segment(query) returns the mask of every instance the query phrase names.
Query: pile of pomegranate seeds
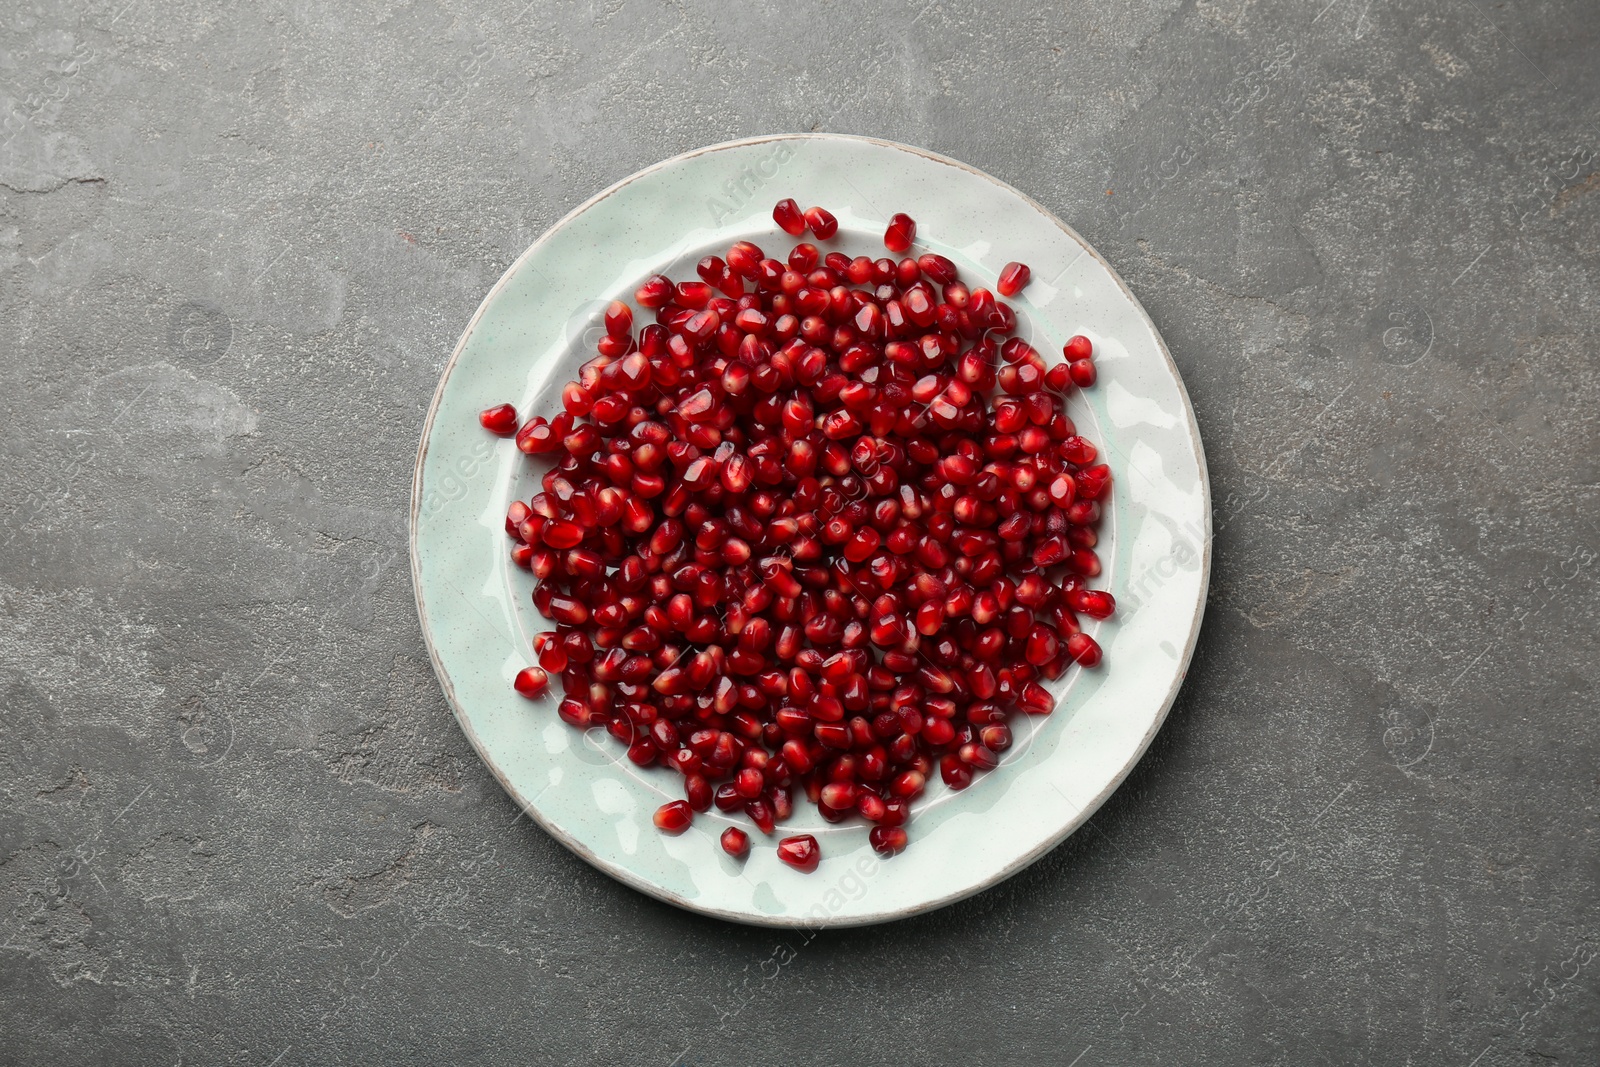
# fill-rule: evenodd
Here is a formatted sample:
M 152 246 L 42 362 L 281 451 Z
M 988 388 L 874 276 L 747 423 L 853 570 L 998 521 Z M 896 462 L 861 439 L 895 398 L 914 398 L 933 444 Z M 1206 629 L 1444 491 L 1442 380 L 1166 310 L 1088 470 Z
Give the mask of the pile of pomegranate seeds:
M 1112 615 L 1112 595 L 1085 586 L 1100 573 L 1096 529 L 1112 475 L 1064 412 L 1064 393 L 1095 383 L 1092 343 L 1074 336 L 1055 366 L 1015 333 L 1015 313 L 986 288 L 969 289 L 947 257 L 856 259 L 801 241 L 780 262 L 745 240 L 699 262 L 697 281 L 649 277 L 634 295 L 653 320 L 635 332 L 632 308 L 611 303 L 597 354 L 563 390 L 563 414 L 530 418 L 514 432 L 521 451 L 553 460 L 537 496 L 511 505 L 505 520 L 513 561 L 539 579 L 532 599 L 557 628 L 535 638 L 537 661 L 516 675 L 517 692 L 536 699 L 560 676 L 559 717 L 577 728 L 606 727 L 637 765 L 665 764 L 682 774 L 684 799 L 661 806 L 653 820 L 664 833 L 683 833 L 698 811 L 743 812 L 763 834 L 773 835 L 801 793 L 832 823 L 860 814 L 874 849 L 890 855 L 906 847 L 910 808 L 935 770 L 951 789 L 963 789 L 1012 745 L 1012 713 L 1047 714 L 1055 701 L 1040 682 L 1100 662 L 1102 651 L 1078 620 Z M 773 217 L 786 234 L 828 240 L 839 228 L 830 212 L 782 200 Z M 800 871 L 815 870 L 821 853 L 815 837 L 799 834 L 777 844 L 778 858 Z M 915 240 L 916 222 L 896 213 L 883 238 L 888 250 L 905 253 Z M 511 433 L 516 413 L 499 404 L 480 416 L 491 433 Z M 1008 263 L 997 285 L 1009 296 L 1028 284 L 1028 267 Z M 720 845 L 736 859 L 749 853 L 749 835 L 728 827 Z

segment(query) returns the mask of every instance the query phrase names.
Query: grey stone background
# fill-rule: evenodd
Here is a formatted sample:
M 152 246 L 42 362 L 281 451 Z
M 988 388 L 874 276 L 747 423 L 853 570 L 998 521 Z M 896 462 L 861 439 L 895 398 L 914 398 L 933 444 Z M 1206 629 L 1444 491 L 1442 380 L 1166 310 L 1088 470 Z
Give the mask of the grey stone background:
M 503 0 L 370 3 L 10 2 L 0 20 L 0 441 L 0 685 L 0 1063 L 988 1064 L 1595 1064 L 1597 1057 L 1597 482 L 1600 10 L 1582 0 L 1150 0 L 992 5 Z M 405 513 L 420 422 L 447 354 L 484 291 L 542 230 L 598 189 L 664 156 L 741 135 L 812 129 L 881 135 L 956 156 L 1022 188 L 1075 226 L 1121 270 L 1166 335 L 1195 399 L 1215 484 L 1216 562 L 1205 631 L 1175 713 L 1130 781 L 1083 831 L 1034 868 L 978 898 L 914 921 L 805 939 L 686 915 L 606 880 L 521 819 L 457 731 L 422 649 L 405 562 Z

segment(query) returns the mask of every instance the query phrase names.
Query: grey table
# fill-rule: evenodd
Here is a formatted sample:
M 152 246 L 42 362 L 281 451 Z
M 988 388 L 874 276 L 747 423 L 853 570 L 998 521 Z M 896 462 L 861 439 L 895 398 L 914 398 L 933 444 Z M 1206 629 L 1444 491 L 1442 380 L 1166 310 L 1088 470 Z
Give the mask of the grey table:
M 944 0 L 887 6 L 508 2 L 173 4 L 152 0 L 11 4 L 0 22 L 3 534 L 0 556 L 0 1063 L 993 1064 L 1594 1064 L 1597 1054 L 1597 488 L 1600 10 L 1579 0 L 1510 4 L 1479 0 L 1137 0 L 979 10 Z M 1205 631 L 1175 713 L 1131 779 L 1083 831 L 1031 870 L 970 901 L 912 922 L 809 937 L 732 926 L 679 912 L 609 881 L 521 819 L 457 730 L 424 653 L 408 580 L 404 522 L 419 425 L 448 351 L 485 290 L 542 230 L 598 189 L 658 159 L 707 143 L 783 129 L 871 133 L 945 152 L 1016 184 L 1075 226 L 1121 270 L 1167 337 L 1197 406 L 1215 486 L 1216 560 Z

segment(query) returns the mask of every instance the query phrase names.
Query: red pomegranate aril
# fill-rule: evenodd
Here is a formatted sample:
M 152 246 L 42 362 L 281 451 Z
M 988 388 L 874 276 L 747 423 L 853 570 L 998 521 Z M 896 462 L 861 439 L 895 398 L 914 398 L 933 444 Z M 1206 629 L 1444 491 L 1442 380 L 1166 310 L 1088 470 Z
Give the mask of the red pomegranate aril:
M 682 309 L 703 310 L 711 303 L 714 293 L 712 287 L 704 282 L 685 281 L 677 283 L 674 290 L 673 303 Z
M 856 803 L 858 792 L 854 785 L 848 782 L 832 782 L 822 788 L 821 799 L 823 803 L 836 810 L 846 810 L 854 807 Z
M 569 626 L 581 626 L 589 620 L 590 609 L 582 602 L 564 595 L 557 595 L 550 598 L 546 615 L 557 622 Z
M 915 770 L 907 770 L 895 777 L 890 786 L 890 792 L 894 797 L 905 798 L 913 798 L 919 795 L 924 791 L 926 779 L 925 775 Z
M 811 873 L 818 867 L 821 856 L 820 848 L 814 836 L 808 834 L 794 836 L 781 840 L 777 847 L 778 856 L 784 863 L 803 873 Z
M 883 799 L 872 792 L 862 791 L 857 799 L 857 809 L 861 816 L 870 822 L 877 823 L 883 819 L 887 810 Z
M 563 388 L 562 399 L 566 413 L 575 418 L 581 418 L 589 414 L 594 400 L 589 391 L 577 382 L 572 382 Z
M 1098 522 L 1102 513 L 1098 501 L 1079 499 L 1066 509 L 1066 516 L 1069 523 L 1075 526 L 1088 526 Z
M 746 814 L 762 833 L 770 835 L 776 831 L 776 815 L 771 805 L 764 799 L 759 798 L 746 801 L 744 808 Z
M 973 780 L 972 768 L 966 764 L 955 754 L 947 754 L 940 758 L 939 766 L 941 777 L 947 786 L 955 791 L 967 788 Z
M 910 216 L 897 212 L 889 221 L 884 237 L 884 245 L 892 252 L 903 253 L 909 250 L 915 240 L 916 230 L 916 223 Z
M 727 260 L 730 271 L 739 276 L 753 280 L 760 274 L 762 265 L 768 258 L 760 247 L 750 242 L 738 242 L 729 248 Z
M 626 304 L 619 301 L 612 301 L 607 307 L 604 313 L 603 319 L 606 332 L 611 338 L 630 338 L 633 324 L 633 315 L 631 310 Z
M 485 429 L 498 436 L 508 437 L 518 433 L 518 418 L 516 410 L 512 405 L 503 403 L 483 410 L 479 416 L 480 423 Z
M 514 680 L 514 687 L 519 694 L 530 699 L 535 699 L 542 695 L 548 687 L 549 677 L 545 669 L 530 666 L 519 671 Z
M 957 269 L 952 261 L 945 257 L 934 253 L 928 253 L 918 258 L 916 262 L 920 272 L 936 283 L 942 286 L 955 282 L 958 276 Z
M 816 268 L 821 253 L 813 244 L 802 242 L 794 247 L 790 252 L 787 258 L 787 263 L 790 269 L 803 275 L 811 275 Z M 811 280 L 808 276 L 807 281 Z
M 535 417 L 527 421 L 516 434 L 515 443 L 519 450 L 527 454 L 543 454 L 551 452 L 560 447 L 562 435 L 553 424 L 541 417 Z
M 646 280 L 635 292 L 635 300 L 640 306 L 653 309 L 664 307 L 673 296 L 675 289 L 671 280 L 662 275 L 657 274 Z
M 796 202 L 791 197 L 778 201 L 773 210 L 773 218 L 780 228 L 792 236 L 799 236 L 805 233 L 807 228 L 807 222 Z
M 1031 270 L 1024 264 L 1014 261 L 1006 264 L 1002 269 L 999 276 L 996 288 L 1000 295 L 1009 298 L 1016 296 L 1021 290 L 1027 286 L 1031 278 Z
M 961 746 L 958 752 L 958 757 L 961 763 L 976 770 L 991 770 L 998 765 L 999 761 L 995 753 L 977 742 L 970 742 Z
M 727 783 L 715 788 L 713 802 L 718 809 L 725 812 L 730 812 L 742 809 L 747 802 L 737 792 L 732 783 Z
M 750 848 L 750 838 L 746 832 L 736 827 L 729 827 L 723 831 L 720 837 L 720 845 L 724 852 L 736 859 L 743 859 L 748 855 Z
M 763 774 L 758 770 L 748 768 L 741 771 L 736 775 L 734 785 L 739 795 L 747 799 L 754 799 L 760 796 L 765 787 L 765 780 Z
M 1097 619 L 1109 618 L 1115 611 L 1115 602 L 1111 594 L 1101 591 L 1082 589 L 1068 591 L 1065 598 L 1068 607 L 1075 611 Z
M 590 710 L 584 702 L 569 697 L 561 701 L 558 707 L 558 715 L 562 720 L 579 729 L 586 729 L 592 724 Z
M 654 814 L 653 819 L 655 826 L 663 832 L 672 835 L 680 834 L 690 826 L 694 813 L 688 802 L 680 800 L 667 803 L 658 808 Z
M 1086 668 L 1093 668 L 1101 662 L 1102 651 L 1097 642 L 1087 634 L 1080 632 L 1067 638 L 1065 644 L 1066 653 L 1079 664 Z
M 575 523 L 557 519 L 551 520 L 544 524 L 541 535 L 545 544 L 556 549 L 571 549 L 581 543 L 584 537 L 584 530 Z
M 730 273 L 727 263 L 721 257 L 710 255 L 701 259 L 695 269 L 701 280 L 720 289 Z
M 1028 663 L 1034 666 L 1041 666 L 1056 656 L 1059 650 L 1059 643 L 1054 631 L 1042 626 L 1034 626 L 1026 638 L 1025 658 Z
M 869 843 L 876 852 L 886 856 L 895 855 L 906 848 L 909 836 L 905 830 L 897 826 L 876 826 L 869 833 Z
M 804 215 L 804 220 L 814 236 L 821 240 L 831 239 L 838 232 L 838 222 L 834 215 L 823 208 L 814 206 L 805 210 Z
M 1087 578 L 1099 577 L 1102 569 L 1098 556 L 1094 551 L 1087 549 L 1075 549 L 1069 554 L 1068 565 Z
M 1067 374 L 1072 383 L 1081 388 L 1088 388 L 1093 386 L 1097 379 L 1096 367 L 1093 361 L 1088 359 L 1080 359 L 1067 363 Z
M 1056 709 L 1056 697 L 1050 695 L 1050 690 L 1034 681 L 1030 681 L 1022 687 L 1022 692 L 1019 698 L 1023 710 L 1031 715 L 1048 715 Z

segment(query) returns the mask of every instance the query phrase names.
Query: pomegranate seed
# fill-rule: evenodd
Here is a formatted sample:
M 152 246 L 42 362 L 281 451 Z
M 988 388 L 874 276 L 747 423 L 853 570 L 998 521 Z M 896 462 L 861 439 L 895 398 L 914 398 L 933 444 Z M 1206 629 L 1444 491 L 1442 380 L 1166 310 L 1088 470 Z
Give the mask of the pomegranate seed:
M 781 840 L 777 847 L 778 856 L 784 863 L 804 873 L 810 873 L 816 870 L 821 858 L 820 849 L 814 835 L 798 835 Z
M 1016 296 L 1021 290 L 1027 286 L 1031 278 L 1031 270 L 1024 264 L 1012 261 L 1006 264 L 1000 273 L 996 288 L 1000 295 L 1010 298 Z
M 686 801 L 694 812 L 703 812 L 708 811 L 713 802 L 713 791 L 708 778 L 696 771 L 689 771 L 685 776 L 684 786 Z M 686 748 L 678 752 L 689 752 L 693 760 L 698 761 L 699 757 Z
M 873 828 L 869 833 L 869 842 L 872 848 L 879 853 L 888 856 L 893 855 L 903 850 L 908 842 L 908 836 L 905 830 L 899 827 L 879 826 Z
M 1066 653 L 1085 668 L 1093 668 L 1100 663 L 1102 656 L 1101 648 L 1089 635 L 1079 632 L 1067 638 L 1065 645 Z
M 1067 363 L 1067 373 L 1072 383 L 1081 388 L 1089 388 L 1095 384 L 1097 377 L 1096 365 L 1089 359 L 1080 359 Z
M 657 308 L 664 306 L 674 293 L 674 287 L 670 279 L 658 274 L 646 280 L 635 292 L 635 299 L 642 307 Z
M 807 228 L 807 222 L 796 202 L 791 197 L 778 201 L 773 210 L 773 219 L 783 231 L 793 236 L 799 236 L 805 233 Z
M 819 240 L 827 240 L 831 238 L 837 233 L 838 225 L 836 218 L 828 211 L 820 207 L 807 208 L 804 214 L 805 223 Z
M 959 790 L 967 788 L 973 780 L 972 768 L 960 760 L 958 756 L 953 754 L 949 754 L 942 757 L 939 764 L 941 776 L 946 785 L 953 790 Z
M 729 827 L 723 831 L 720 837 L 720 845 L 727 854 L 737 859 L 742 859 L 748 854 L 750 847 L 750 839 L 746 832 L 736 827 Z
M 884 236 L 884 244 L 891 252 L 902 253 L 908 251 L 914 242 L 916 233 L 916 222 L 907 215 L 899 212 L 891 217 Z
M 506 437 L 515 435 L 518 430 L 518 417 L 515 408 L 509 404 L 500 404 L 481 411 L 479 418 L 480 424 L 486 429 L 497 436 Z
M 1114 613 L 1115 603 L 1111 594 L 1101 591 L 1076 589 L 1068 592 L 1065 599 L 1068 606 L 1073 610 L 1097 619 L 1106 619 Z
M 693 810 L 686 801 L 679 800 L 670 802 L 659 807 L 654 814 L 653 819 L 655 826 L 665 833 L 675 835 L 680 834 L 689 827 L 693 818 Z
M 607 307 L 603 317 L 605 330 L 609 337 L 626 339 L 631 337 L 633 321 L 633 315 L 631 310 L 626 304 L 619 301 L 612 301 Z
M 936 283 L 942 286 L 954 283 L 958 276 L 958 271 L 953 262 L 946 257 L 937 254 L 929 253 L 918 258 L 917 265 L 921 273 L 925 274 Z
M 523 425 L 517 433 L 515 443 L 519 450 L 527 454 L 542 454 L 551 452 L 560 447 L 560 442 L 563 436 L 555 425 L 541 417 L 536 416 Z
M 534 699 L 543 694 L 548 687 L 549 677 L 546 671 L 539 667 L 530 666 L 519 671 L 514 680 L 514 687 L 518 693 L 527 698 Z
M 775 814 L 769 804 L 760 798 L 745 802 L 745 812 L 762 832 L 769 835 L 775 831 Z
M 1045 688 L 1031 682 L 1023 687 L 1020 700 L 1023 710 L 1031 714 L 1041 715 L 1048 714 L 1054 709 L 1055 699 Z
M 1068 340 L 1064 346 L 1063 351 L 1064 357 L 1069 363 L 1074 361 L 1092 358 L 1093 346 L 1087 337 L 1080 335 L 1075 335 Z

